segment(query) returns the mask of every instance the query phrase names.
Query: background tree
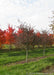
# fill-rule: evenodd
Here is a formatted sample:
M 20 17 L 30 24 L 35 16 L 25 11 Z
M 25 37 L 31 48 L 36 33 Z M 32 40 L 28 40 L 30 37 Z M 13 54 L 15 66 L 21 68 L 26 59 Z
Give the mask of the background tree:
M 54 11 L 52 11 L 52 15 L 53 15 L 51 18 L 52 20 L 50 25 L 51 29 L 53 32 L 52 39 L 53 37 L 53 45 L 54 43 Z
M 43 30 L 41 35 L 41 39 L 43 48 L 43 54 L 45 57 L 45 50 L 47 46 L 48 42 L 48 32 L 45 30 Z
M 15 43 L 15 39 L 14 32 L 15 28 L 14 30 L 11 26 L 10 28 L 10 25 L 8 25 L 8 28 L 6 32 L 6 44 L 9 44 L 10 46 L 10 51 L 11 49 L 11 45 Z
M 54 35 L 49 33 L 48 37 L 48 41 L 47 42 L 49 47 L 52 47 L 53 43 L 53 37 L 52 36 Z
M 5 31 L 4 31 L 0 29 L 0 49 L 1 49 L 6 40 L 5 39 Z
M 52 12 L 53 16 L 51 18 L 52 20 L 50 25 L 51 29 L 53 32 L 54 35 L 54 11 Z

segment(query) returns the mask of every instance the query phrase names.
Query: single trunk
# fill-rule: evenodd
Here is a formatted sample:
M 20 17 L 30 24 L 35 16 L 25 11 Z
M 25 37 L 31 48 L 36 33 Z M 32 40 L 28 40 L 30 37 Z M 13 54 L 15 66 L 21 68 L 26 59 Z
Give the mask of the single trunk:
M 45 47 L 43 51 L 43 56 L 45 56 Z
M 34 43 L 33 45 L 33 50 L 34 48 Z
M 9 50 L 11 50 L 12 46 L 11 48 L 11 44 L 10 43 Z
M 28 49 L 26 47 L 26 63 L 28 63 Z
M 45 53 L 46 45 L 44 45 L 43 54 L 44 57 L 45 55 Z

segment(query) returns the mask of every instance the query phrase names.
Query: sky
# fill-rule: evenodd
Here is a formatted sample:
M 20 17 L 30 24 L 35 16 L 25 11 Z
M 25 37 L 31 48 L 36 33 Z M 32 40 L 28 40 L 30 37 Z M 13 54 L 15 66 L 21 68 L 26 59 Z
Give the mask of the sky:
M 52 15 L 52 11 L 54 10 L 54 0 L 0 0 L 0 28 L 5 29 L 7 29 L 8 24 L 12 25 L 14 28 L 17 28 L 18 24 L 19 26 L 18 18 L 23 24 L 25 22 L 33 27 L 35 28 L 33 29 L 39 30 L 39 31 L 43 29 L 45 29 L 49 30 L 50 28 L 49 29 L 50 21 L 51 21 L 49 17 L 53 16 Z

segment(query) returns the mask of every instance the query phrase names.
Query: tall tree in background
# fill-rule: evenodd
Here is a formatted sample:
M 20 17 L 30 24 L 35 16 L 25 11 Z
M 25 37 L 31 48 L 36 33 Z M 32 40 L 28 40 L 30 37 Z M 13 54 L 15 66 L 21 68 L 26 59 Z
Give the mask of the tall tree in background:
M 51 29 L 53 32 L 54 35 L 54 11 L 52 12 L 53 16 L 51 18 L 52 20 L 50 25 Z
M 52 11 L 52 15 L 53 15 L 51 18 L 52 20 L 50 25 L 51 29 L 53 32 L 53 37 L 52 35 L 53 41 L 53 45 L 54 43 L 54 11 Z

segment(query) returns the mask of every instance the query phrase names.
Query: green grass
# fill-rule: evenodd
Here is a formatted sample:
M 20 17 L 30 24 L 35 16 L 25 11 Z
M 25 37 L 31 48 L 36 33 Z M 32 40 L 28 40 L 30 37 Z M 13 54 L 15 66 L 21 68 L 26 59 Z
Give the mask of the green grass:
M 10 47 L 10 45 L 6 44 L 4 44 L 3 47 L 3 49 L 9 49 Z M 14 49 L 16 47 L 13 45 L 11 45 L 12 49 Z
M 27 75 L 46 75 L 44 74 L 42 74 L 42 72 L 41 71 L 48 66 L 52 66 L 53 63 L 54 65 L 54 56 L 50 56 L 52 57 L 45 58 L 40 60 L 36 62 L 31 62 L 27 64 L 28 63 L 22 64 L 17 64 L 13 66 L 14 65 L 10 66 L 0 66 L 0 75 L 26 75 L 27 72 Z M 41 74 L 36 74 L 37 73 L 41 73 Z M 53 75 L 54 75 L 54 72 L 53 74 L 50 75 Z M 51 74 L 47 74 L 48 75 L 49 75 Z
M 25 50 L 21 50 L 23 51 L 14 51 L 2 52 L 0 50 L 0 65 L 2 65 L 14 62 L 24 60 L 26 59 L 26 54 Z M 29 50 L 28 53 L 28 59 L 31 58 L 35 57 L 39 57 L 43 56 L 43 49 L 35 49 L 33 50 Z M 47 55 L 54 54 L 54 48 L 46 48 L 46 54 L 44 55 Z

